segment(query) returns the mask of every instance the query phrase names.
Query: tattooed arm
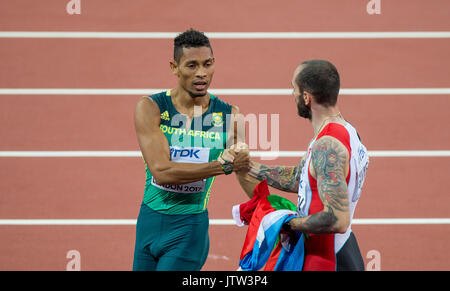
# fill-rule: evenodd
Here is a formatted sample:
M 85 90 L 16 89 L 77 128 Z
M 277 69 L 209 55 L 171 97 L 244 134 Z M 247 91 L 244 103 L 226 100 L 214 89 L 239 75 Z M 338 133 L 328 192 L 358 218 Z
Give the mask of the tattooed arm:
M 299 166 L 268 166 L 251 161 L 251 168 L 248 174 L 252 177 L 260 181 L 266 179 L 268 184 L 269 185 L 275 188 L 283 191 L 296 193 L 298 192 L 299 182 L 301 170 L 304 164 L 304 159 L 302 159 Z
M 311 175 L 316 178 L 319 196 L 324 206 L 323 210 L 306 217 L 292 219 L 288 225 L 289 228 L 297 232 L 322 234 L 331 233 L 343 233 L 347 230 L 350 220 L 348 194 L 346 179 L 348 172 L 349 153 L 343 144 L 333 137 L 325 136 L 315 142 L 312 149 L 311 164 L 312 162 Z
M 250 160 L 250 171 L 236 172 L 240 185 L 251 199 L 253 195 L 253 191 L 258 183 L 263 180 L 267 180 L 268 184 L 269 185 L 282 191 L 296 193 L 298 192 L 299 182 L 301 170 L 305 162 L 305 156 L 298 166 L 267 166 Z M 222 158 L 227 161 L 232 162 L 236 156 L 234 144 L 231 148 L 232 152 L 224 152 Z M 246 154 L 249 154 L 248 149 Z

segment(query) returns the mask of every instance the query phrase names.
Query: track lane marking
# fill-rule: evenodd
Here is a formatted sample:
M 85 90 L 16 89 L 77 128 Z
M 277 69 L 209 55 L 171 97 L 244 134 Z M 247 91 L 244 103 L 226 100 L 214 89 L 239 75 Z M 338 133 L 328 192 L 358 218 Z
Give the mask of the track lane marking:
M 397 39 L 410 38 L 414 39 L 443 38 L 450 38 L 450 31 L 398 31 L 396 32 L 204 32 L 211 39 Z M 0 31 L 0 38 L 62 38 L 117 39 L 174 39 L 180 32 L 100 32 L 66 31 Z
M 129 89 L 107 89 L 65 88 L 0 88 L 0 95 L 150 95 L 169 90 L 169 88 Z M 341 88 L 339 94 L 340 95 L 450 95 L 450 88 L 346 88 Z M 209 89 L 208 91 L 215 95 L 243 95 L 250 96 L 273 95 L 292 96 L 292 89 L 251 89 Z
M 0 157 L 6 158 L 10 157 L 17 158 L 28 158 L 39 157 L 37 158 L 60 157 L 141 157 L 142 155 L 140 151 L 0 151 Z M 404 150 L 386 151 L 380 150 L 378 151 L 368 151 L 369 157 L 450 157 L 450 150 L 428 150 L 412 151 Z M 250 156 L 258 158 L 288 158 L 293 157 L 298 158 L 303 157 L 306 151 L 251 151 Z
M 0 219 L 0 226 L 40 226 L 49 225 L 53 226 L 57 225 L 66 226 L 84 225 L 91 226 L 100 225 L 98 226 L 107 225 L 116 225 L 114 226 L 124 225 L 129 226 L 136 225 L 136 219 Z M 432 225 L 441 224 L 445 225 L 450 224 L 450 218 L 354 218 L 352 225 Z M 234 219 L 210 219 L 210 225 L 224 225 L 226 226 L 235 225 Z

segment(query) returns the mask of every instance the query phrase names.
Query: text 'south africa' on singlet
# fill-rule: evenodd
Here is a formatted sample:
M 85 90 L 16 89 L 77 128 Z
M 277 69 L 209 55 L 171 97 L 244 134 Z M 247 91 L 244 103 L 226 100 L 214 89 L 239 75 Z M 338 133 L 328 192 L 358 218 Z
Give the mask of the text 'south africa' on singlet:
M 300 216 L 305 217 L 322 211 L 324 207 L 319 195 L 317 181 L 310 173 L 311 161 L 311 152 L 314 142 L 325 136 L 330 136 L 336 138 L 346 147 L 349 154 L 349 172 L 347 177 L 348 195 L 350 218 L 350 223 L 346 232 L 342 234 L 338 233 L 334 234 L 310 234 L 308 239 L 305 242 L 305 258 L 303 270 L 336 270 L 336 259 L 335 255 L 342 247 L 350 236 L 351 230 L 351 223 L 356 206 L 362 190 L 369 162 L 368 152 L 366 148 L 362 143 L 355 128 L 351 124 L 347 122 L 345 126 L 335 123 L 329 123 L 310 144 L 307 153 L 305 163 L 301 171 L 298 198 L 297 211 Z
M 170 147 L 170 157 L 172 162 L 187 163 L 206 163 L 216 160 L 223 152 L 226 147 L 229 118 L 232 106 L 210 94 L 210 103 L 207 111 L 200 116 L 192 118 L 190 128 L 186 128 L 186 116 L 178 112 L 173 105 L 169 91 L 147 96 L 156 102 L 159 107 L 161 115 L 160 120 L 160 129 L 167 139 Z M 146 164 L 146 181 L 143 202 L 155 211 L 167 214 L 189 214 L 200 213 L 206 210 L 214 177 L 190 183 L 177 185 L 158 185 Z

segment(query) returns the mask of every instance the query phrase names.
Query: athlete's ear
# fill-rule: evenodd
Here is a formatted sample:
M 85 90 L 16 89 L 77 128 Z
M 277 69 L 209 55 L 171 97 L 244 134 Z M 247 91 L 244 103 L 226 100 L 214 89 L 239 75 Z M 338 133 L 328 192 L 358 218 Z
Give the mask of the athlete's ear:
M 170 67 L 172 71 L 175 76 L 178 76 L 178 63 L 177 65 L 176 61 L 170 61 Z
M 303 94 L 302 99 L 303 97 L 306 106 L 309 106 L 312 100 L 311 101 L 312 97 L 312 94 L 306 91 L 304 91 Z

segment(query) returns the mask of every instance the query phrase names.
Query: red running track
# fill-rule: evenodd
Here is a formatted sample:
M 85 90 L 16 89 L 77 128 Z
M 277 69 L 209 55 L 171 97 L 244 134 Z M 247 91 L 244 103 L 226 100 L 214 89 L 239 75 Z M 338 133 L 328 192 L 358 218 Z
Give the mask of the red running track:
M 0 98 L 1 141 L 0 150 L 4 151 L 17 150 L 139 150 L 134 130 L 133 111 L 139 96 L 43 96 L 9 96 L 5 95 Z M 449 103 L 447 95 L 349 96 L 340 96 L 340 105 L 343 116 L 357 127 L 364 142 L 370 150 L 447 150 L 450 146 L 450 132 L 442 130 L 442 123 Z M 278 114 L 280 128 L 279 133 L 279 150 L 305 150 L 313 134 L 310 123 L 297 116 L 295 102 L 291 96 L 218 96 L 230 103 L 238 105 L 244 115 L 260 113 L 267 114 L 270 122 L 271 114 Z
M 234 0 L 226 3 L 206 1 L 168 1 L 150 6 L 145 0 L 127 1 L 84 1 L 81 16 L 67 16 L 64 1 L 17 1 L 0 3 L 0 31 L 181 31 L 191 26 L 208 31 L 449 31 L 448 1 L 382 1 L 382 15 L 369 17 L 361 1 L 283 1 L 274 8 L 270 1 L 245 2 Z M 343 88 L 421 88 L 448 87 L 450 41 L 446 39 L 287 40 L 216 40 L 211 41 L 217 60 L 213 88 L 289 88 L 293 69 L 303 58 L 329 58 L 340 70 Z M 145 173 L 141 158 L 0 158 L 0 219 L 136 219 L 143 193 Z M 0 39 L 0 88 L 171 88 L 176 83 L 168 68 L 172 47 L 171 40 L 77 39 Z M 138 151 L 131 114 L 139 96 L 54 96 L 0 95 L 0 151 L 29 150 L 115 150 Z M 64 270 L 68 261 L 66 253 L 74 249 L 81 253 L 82 270 L 131 270 L 135 231 L 133 226 L 0 226 L 0 270 Z M 450 134 L 445 128 L 449 95 L 375 96 L 340 96 L 340 105 L 343 115 L 356 126 L 369 150 L 449 150 Z M 378 158 L 372 158 L 364 190 L 355 214 L 355 218 L 448 218 L 450 201 L 448 197 L 450 164 L 448 157 L 412 158 Z M 381 270 L 450 270 L 450 256 L 445 247 L 450 235 L 450 225 L 353 225 L 363 256 L 373 249 L 381 253 Z M 297 117 L 292 96 L 219 96 L 240 108 L 244 114 L 280 114 L 280 150 L 305 150 L 313 132 L 309 123 Z M 230 225 L 210 225 L 211 250 L 204 270 L 235 270 L 246 229 Z M 210 219 L 231 219 L 231 206 L 246 200 L 234 176 L 221 176 L 215 182 L 209 206 Z M 280 158 L 266 163 L 296 165 L 300 158 Z M 297 195 L 281 194 L 295 202 Z
M 270 40 L 266 39 L 254 40 L 246 40 L 212 39 L 212 43 L 217 65 L 212 88 L 290 88 L 293 71 L 302 60 L 316 58 L 326 58 L 333 62 L 340 70 L 342 77 L 342 88 L 397 88 L 448 87 L 450 39 L 360 39 L 310 40 L 298 39 Z M 145 39 L 0 39 L 0 52 L 3 69 L 0 73 L 0 85 L 4 88 L 171 88 L 176 81 L 170 70 L 169 63 L 173 53 L 172 40 Z

